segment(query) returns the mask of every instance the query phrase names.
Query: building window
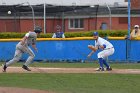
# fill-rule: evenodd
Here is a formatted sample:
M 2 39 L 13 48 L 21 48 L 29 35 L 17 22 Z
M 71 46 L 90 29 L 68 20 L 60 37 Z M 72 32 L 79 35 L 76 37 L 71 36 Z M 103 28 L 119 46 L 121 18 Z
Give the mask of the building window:
M 84 27 L 84 20 L 82 19 L 69 19 L 69 29 L 83 29 Z
M 107 23 L 102 23 L 101 26 L 101 30 L 107 30 Z

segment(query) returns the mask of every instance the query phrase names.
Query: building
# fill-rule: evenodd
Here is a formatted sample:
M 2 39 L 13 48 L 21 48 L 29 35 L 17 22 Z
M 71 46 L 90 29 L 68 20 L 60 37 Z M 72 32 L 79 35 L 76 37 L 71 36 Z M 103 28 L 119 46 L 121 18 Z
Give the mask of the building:
M 30 30 L 33 30 L 34 26 L 34 25 L 38 25 L 42 27 L 45 33 L 51 33 L 56 31 L 56 26 L 59 25 L 61 26 L 61 30 L 62 30 L 65 32 L 77 31 L 106 30 L 127 30 L 128 26 L 128 22 L 127 8 L 126 6 L 122 7 L 124 6 L 118 7 L 120 6 L 111 6 L 111 7 L 107 5 L 101 6 L 97 5 L 93 6 L 57 6 L 46 4 L 45 7 L 46 12 L 45 13 L 47 15 L 44 15 L 44 6 L 43 4 L 39 5 L 32 5 L 34 6 L 26 5 L 1 5 L 0 8 L 0 32 L 26 32 Z M 140 17 L 139 18 L 140 11 L 139 6 L 131 9 L 131 29 L 136 24 L 140 25 L 140 21 L 139 23 Z M 44 28 L 44 26 L 45 27 L 45 31 Z M 131 3 L 134 4 L 136 3 Z M 43 20 L 45 19 L 46 21 Z M 32 9 L 33 7 L 33 11 Z M 44 25 L 45 22 L 45 26 Z
M 136 10 L 140 9 L 140 0 L 131 0 L 131 9 L 135 9 Z M 125 2 L 128 2 L 128 0 L 125 0 Z

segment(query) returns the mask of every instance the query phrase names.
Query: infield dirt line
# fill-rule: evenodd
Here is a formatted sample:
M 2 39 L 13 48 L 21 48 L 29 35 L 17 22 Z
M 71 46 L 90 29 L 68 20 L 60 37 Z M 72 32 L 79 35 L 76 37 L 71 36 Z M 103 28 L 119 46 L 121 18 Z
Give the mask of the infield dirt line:
M 24 70 L 20 67 L 8 67 L 7 70 L 6 74 L 7 73 L 110 73 L 114 74 L 112 73 L 117 74 L 140 74 L 140 69 L 114 69 L 111 71 L 96 71 L 97 68 L 53 68 L 47 67 L 49 68 L 43 67 L 31 67 L 29 68 L 33 71 L 26 71 Z M 0 68 L 0 73 L 4 73 L 2 71 L 2 68 Z

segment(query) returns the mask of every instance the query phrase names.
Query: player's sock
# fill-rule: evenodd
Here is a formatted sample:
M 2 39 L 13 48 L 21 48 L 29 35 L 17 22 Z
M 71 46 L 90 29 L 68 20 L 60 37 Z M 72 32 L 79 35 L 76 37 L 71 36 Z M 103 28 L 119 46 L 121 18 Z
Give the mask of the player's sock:
M 103 68 L 103 59 L 102 58 L 98 58 L 99 60 L 100 68 Z
M 103 63 L 108 69 L 110 67 L 108 63 L 107 63 L 105 59 L 103 59 Z
M 35 56 L 29 56 L 25 63 L 23 64 L 26 66 L 28 66 L 32 61 L 34 57 Z

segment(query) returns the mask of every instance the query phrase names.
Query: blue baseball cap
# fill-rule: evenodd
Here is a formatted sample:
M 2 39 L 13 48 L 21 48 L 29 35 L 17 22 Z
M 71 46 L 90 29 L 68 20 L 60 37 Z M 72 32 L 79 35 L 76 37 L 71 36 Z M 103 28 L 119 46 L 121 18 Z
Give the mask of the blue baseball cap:
M 98 36 L 99 35 L 98 32 L 93 32 L 93 36 Z

